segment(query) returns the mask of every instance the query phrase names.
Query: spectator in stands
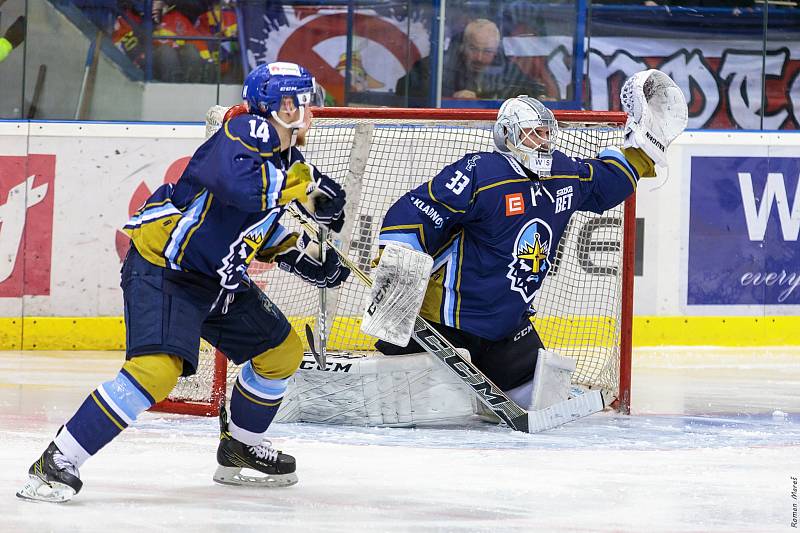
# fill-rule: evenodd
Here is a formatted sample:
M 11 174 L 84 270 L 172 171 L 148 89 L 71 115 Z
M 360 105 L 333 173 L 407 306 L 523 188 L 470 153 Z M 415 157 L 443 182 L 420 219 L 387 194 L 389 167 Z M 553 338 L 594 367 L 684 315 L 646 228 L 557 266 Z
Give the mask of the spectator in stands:
M 206 40 L 156 39 L 165 36 L 174 37 L 183 36 L 190 37 L 194 36 L 207 37 L 211 35 L 202 33 L 195 28 L 194 21 L 199 14 L 195 10 L 205 7 L 205 0 L 190 3 L 176 0 L 153 0 L 152 5 L 152 17 L 154 25 L 153 35 L 154 39 L 154 78 L 169 82 L 203 82 L 216 81 L 215 71 L 217 70 Z M 182 10 L 187 8 L 188 12 Z
M 20 16 L 8 27 L 4 35 L 0 39 L 0 63 L 10 54 L 12 50 L 20 45 L 24 41 L 26 28 L 25 16 Z
M 501 50 L 501 36 L 497 25 L 488 19 L 477 19 L 467 24 L 462 35 L 453 38 L 444 54 L 442 74 L 442 98 L 480 99 L 504 99 L 520 94 L 526 94 L 538 98 L 546 97 L 544 86 L 526 76 Z M 396 94 L 405 95 L 418 100 L 412 104 L 427 104 L 420 98 L 429 96 L 431 75 L 430 55 L 414 64 L 408 74 L 397 81 Z
M 119 8 L 123 11 L 116 21 L 112 38 L 116 46 L 122 50 L 139 68 L 144 68 L 146 61 L 144 44 L 146 40 L 144 20 L 149 16 L 152 21 L 153 55 L 152 64 L 154 80 L 175 83 L 216 81 L 216 66 L 210 53 L 207 40 L 190 40 L 193 36 L 207 36 L 197 29 L 191 19 L 177 9 L 172 3 L 154 0 L 151 12 L 145 13 L 144 9 L 147 4 L 140 0 L 119 0 Z M 184 37 L 188 39 L 171 38 L 167 39 L 162 37 Z
M 216 3 L 199 16 L 195 22 L 195 26 L 201 34 L 227 39 L 219 43 L 208 43 L 215 61 L 219 62 L 220 81 L 224 83 L 241 84 L 244 80 L 238 38 L 238 22 L 235 10 L 228 0 L 224 0 Z

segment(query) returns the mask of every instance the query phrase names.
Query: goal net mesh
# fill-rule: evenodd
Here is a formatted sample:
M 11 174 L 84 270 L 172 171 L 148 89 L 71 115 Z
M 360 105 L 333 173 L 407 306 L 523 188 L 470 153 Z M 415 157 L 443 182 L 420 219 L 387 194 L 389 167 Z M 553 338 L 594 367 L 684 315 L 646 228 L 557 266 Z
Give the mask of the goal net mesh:
M 338 244 L 361 269 L 368 273 L 378 250 L 378 234 L 385 212 L 402 194 L 433 177 L 444 167 L 470 152 L 493 150 L 492 120 L 461 120 L 455 111 L 452 119 L 346 118 L 316 118 L 303 149 L 306 159 L 345 187 L 348 199 L 345 228 L 337 238 Z M 574 382 L 619 394 L 624 204 L 600 215 L 577 211 L 559 243 L 553 267 L 533 303 L 537 311 L 533 321 L 546 347 L 578 359 Z M 370 291 L 353 275 L 339 289 L 328 291 L 328 350 L 361 353 L 373 351 L 375 339 L 360 332 L 361 316 Z M 315 329 L 320 291 L 270 264 L 255 263 L 251 265 L 248 273 L 290 320 L 308 349 L 305 331 L 306 323 Z M 561 122 L 557 148 L 573 157 L 594 157 L 605 147 L 622 144 L 621 123 L 597 122 L 588 114 L 579 121 Z M 175 402 L 210 402 L 214 387 L 224 386 L 214 368 L 225 360 L 215 357 L 215 349 L 203 341 L 197 375 L 181 379 L 169 399 Z M 237 368 L 229 364 L 225 374 L 229 383 L 235 379 Z M 280 222 L 298 232 L 295 221 L 285 215 Z

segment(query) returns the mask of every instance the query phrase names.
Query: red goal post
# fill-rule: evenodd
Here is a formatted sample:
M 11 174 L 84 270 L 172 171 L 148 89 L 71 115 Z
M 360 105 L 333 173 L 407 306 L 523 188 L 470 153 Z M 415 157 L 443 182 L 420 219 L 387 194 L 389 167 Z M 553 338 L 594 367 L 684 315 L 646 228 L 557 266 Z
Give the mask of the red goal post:
M 309 131 L 303 151 L 307 159 L 344 186 L 348 194 L 346 223 L 338 242 L 352 260 L 369 272 L 369 262 L 377 253 L 377 236 L 384 212 L 401 194 L 433 177 L 441 168 L 469 152 L 493 150 L 492 129 L 497 110 L 471 109 L 314 108 L 314 127 Z M 546 346 L 579 359 L 573 379 L 578 383 L 611 391 L 617 399 L 614 405 L 622 413 L 629 413 L 630 397 L 635 227 L 635 196 L 631 196 L 625 203 L 600 215 L 581 212 L 575 213 L 558 246 L 553 267 L 534 303 L 538 313 L 533 321 Z M 169 398 L 153 408 L 161 411 L 210 416 L 216 415 L 220 400 L 237 373 L 235 367 L 203 340 L 197 375 L 181 379 Z M 621 145 L 625 112 L 553 111 L 561 127 L 557 148 L 574 157 L 594 157 L 604 147 Z M 315 325 L 318 290 L 269 265 L 255 263 L 249 268 L 251 276 L 288 318 L 305 343 L 305 324 Z M 367 292 L 353 276 L 328 299 L 329 325 L 328 344 L 330 351 L 369 352 L 374 341 L 359 331 L 362 303 Z M 293 227 L 286 216 L 280 222 Z

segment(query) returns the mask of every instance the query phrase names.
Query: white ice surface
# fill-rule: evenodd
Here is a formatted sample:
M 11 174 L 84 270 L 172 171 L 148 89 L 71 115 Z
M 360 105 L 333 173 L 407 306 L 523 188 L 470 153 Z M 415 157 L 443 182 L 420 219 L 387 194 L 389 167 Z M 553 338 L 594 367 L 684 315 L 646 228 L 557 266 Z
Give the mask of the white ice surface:
M 92 388 L 116 374 L 122 355 L 80 352 L 0 352 L 0 532 L 89 531 L 117 532 L 172 531 L 202 532 L 375 531 L 797 531 L 791 524 L 798 500 L 791 498 L 792 478 L 800 476 L 800 349 L 704 349 L 638 350 L 634 358 L 633 417 L 605 412 L 543 434 L 529 436 L 486 424 L 444 429 L 387 429 L 277 424 L 270 429 L 275 445 L 298 458 L 300 484 L 286 489 L 253 489 L 215 485 L 210 479 L 216 464 L 217 421 L 210 419 L 148 413 L 80 469 L 85 489 L 71 502 L 59 505 L 24 502 L 14 497 L 30 465 Z

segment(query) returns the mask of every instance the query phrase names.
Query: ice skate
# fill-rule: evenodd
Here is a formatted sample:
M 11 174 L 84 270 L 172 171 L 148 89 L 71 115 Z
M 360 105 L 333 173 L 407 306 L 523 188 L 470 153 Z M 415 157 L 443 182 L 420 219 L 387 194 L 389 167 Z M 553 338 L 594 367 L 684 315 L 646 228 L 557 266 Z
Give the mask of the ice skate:
M 253 446 L 247 445 L 234 439 L 228 429 L 227 413 L 224 404 L 220 407 L 220 442 L 217 452 L 218 467 L 214 475 L 214 481 L 221 484 L 232 485 L 269 487 L 283 487 L 296 484 L 298 480 L 295 472 L 296 466 L 294 457 L 272 448 L 270 441 L 264 441 L 260 444 Z M 254 470 L 265 475 L 261 476 L 248 475 L 242 472 L 244 468 Z
M 19 498 L 36 501 L 59 503 L 66 502 L 81 490 L 82 485 L 77 468 L 67 460 L 55 444 L 52 441 L 42 455 L 29 469 L 29 479 L 25 485 L 17 494 Z

